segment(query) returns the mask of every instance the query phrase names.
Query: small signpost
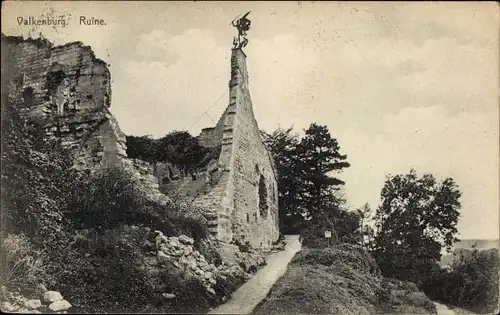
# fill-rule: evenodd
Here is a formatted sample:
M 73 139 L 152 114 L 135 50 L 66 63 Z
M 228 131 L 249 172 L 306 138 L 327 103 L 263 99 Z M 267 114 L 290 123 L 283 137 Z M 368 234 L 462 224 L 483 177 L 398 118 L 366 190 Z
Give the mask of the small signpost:
M 330 231 L 325 230 L 324 233 L 326 240 L 327 238 L 328 246 L 330 246 L 330 240 L 332 236 L 332 232 Z

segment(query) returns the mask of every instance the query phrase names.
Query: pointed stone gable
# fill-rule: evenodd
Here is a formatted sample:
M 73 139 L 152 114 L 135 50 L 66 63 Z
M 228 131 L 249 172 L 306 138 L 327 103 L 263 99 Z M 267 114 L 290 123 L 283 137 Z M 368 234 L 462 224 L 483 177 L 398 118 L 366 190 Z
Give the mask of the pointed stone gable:
M 208 147 L 220 145 L 222 150 L 218 160 L 221 176 L 217 185 L 206 194 L 196 200 L 195 204 L 208 210 L 211 214 L 212 222 L 211 230 L 220 240 L 227 241 L 234 239 L 244 243 L 248 241 L 255 246 L 267 246 L 276 241 L 279 235 L 278 216 L 278 194 L 275 169 L 271 156 L 261 138 L 257 122 L 255 118 L 248 83 L 248 76 L 246 62 L 246 56 L 241 49 L 233 49 L 231 60 L 231 78 L 229 84 L 229 104 L 217 125 L 213 128 L 204 129 L 199 137 L 201 144 Z

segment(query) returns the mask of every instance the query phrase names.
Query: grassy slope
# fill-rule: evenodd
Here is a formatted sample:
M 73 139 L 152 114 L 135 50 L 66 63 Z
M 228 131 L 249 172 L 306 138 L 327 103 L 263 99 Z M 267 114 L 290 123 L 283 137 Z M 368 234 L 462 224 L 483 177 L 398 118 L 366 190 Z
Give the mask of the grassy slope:
M 342 244 L 328 249 L 304 249 L 295 256 L 284 276 L 276 283 L 266 299 L 257 306 L 253 313 L 261 314 L 282 313 L 318 313 L 341 314 L 408 313 L 435 313 L 435 308 L 431 301 L 423 294 L 415 290 L 414 286 L 397 287 L 393 281 L 390 289 L 380 275 L 378 268 L 372 258 L 360 248 L 346 244 Z

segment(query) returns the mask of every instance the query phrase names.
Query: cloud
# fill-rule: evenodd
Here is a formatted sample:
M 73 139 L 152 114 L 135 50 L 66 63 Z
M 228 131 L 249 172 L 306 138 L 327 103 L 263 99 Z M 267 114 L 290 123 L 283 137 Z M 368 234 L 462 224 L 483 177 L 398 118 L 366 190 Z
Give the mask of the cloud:
M 246 51 L 254 111 L 260 127 L 267 130 L 295 125 L 296 132 L 314 122 L 327 125 L 353 165 L 341 175 L 347 184 L 346 194 L 355 206 L 368 201 L 376 206 L 386 173 L 405 173 L 413 166 L 420 172 L 433 172 L 438 178 L 453 177 L 463 191 L 463 216 L 459 224 L 462 235 L 468 237 L 496 236 L 498 232 L 498 93 L 499 67 L 498 28 L 499 12 L 497 3 L 394 3 L 344 2 L 270 3 L 256 2 L 251 5 L 252 26 Z M 175 129 L 187 129 L 193 134 L 217 121 L 228 103 L 228 83 L 230 71 L 230 47 L 233 30 L 226 23 L 248 6 L 231 3 L 222 5 L 193 2 L 184 4 L 153 3 L 146 5 L 129 2 L 49 3 L 59 10 L 67 8 L 75 18 L 80 14 L 90 16 L 98 15 L 109 21 L 106 27 L 97 28 L 73 26 L 59 29 L 59 33 L 43 33 L 58 43 L 80 40 L 94 49 L 98 57 L 111 64 L 113 97 L 111 109 L 117 117 L 121 127 L 128 134 L 160 136 Z M 2 21 L 2 30 L 7 34 L 19 35 L 27 30 L 17 27 L 15 16 L 41 13 L 39 2 L 8 2 L 9 12 Z
M 140 37 L 136 46 L 137 52 L 144 57 L 139 60 L 128 60 L 118 69 L 114 69 L 120 73 L 115 76 L 114 91 L 120 91 L 114 94 L 112 110 L 116 115 L 125 132 L 132 134 L 151 134 L 155 136 L 161 136 L 170 131 L 188 129 L 195 121 L 221 94 L 226 92 L 229 78 L 229 50 L 217 45 L 213 36 L 209 31 L 192 29 L 175 36 L 162 31 L 156 30 Z M 214 120 L 218 119 L 227 104 L 227 98 L 219 101 L 217 109 L 219 112 L 211 112 Z M 214 123 L 204 120 L 207 125 L 198 126 L 199 130 Z M 156 53 L 164 56 L 163 60 L 158 60 Z
M 484 114 L 464 112 L 455 117 L 450 117 L 444 107 L 435 106 L 426 108 L 405 108 L 398 113 L 386 115 L 383 121 L 384 132 L 371 137 L 360 131 L 352 130 L 339 136 L 340 143 L 346 151 L 352 167 L 344 172 L 342 177 L 347 183 L 347 197 L 357 207 L 368 201 L 374 206 L 379 205 L 380 193 L 386 174 L 407 173 L 411 168 L 415 168 L 419 174 L 432 173 L 440 180 L 451 176 L 459 186 L 462 193 L 462 216 L 459 222 L 459 229 L 463 237 L 476 237 L 493 238 L 498 237 L 498 184 L 499 172 L 497 139 L 499 135 L 496 117 Z

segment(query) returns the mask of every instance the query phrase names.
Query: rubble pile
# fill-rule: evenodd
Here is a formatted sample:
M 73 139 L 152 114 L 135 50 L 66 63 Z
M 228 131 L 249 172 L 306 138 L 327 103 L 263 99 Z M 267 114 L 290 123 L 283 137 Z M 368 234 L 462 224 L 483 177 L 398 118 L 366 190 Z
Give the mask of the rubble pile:
M 168 268 L 173 265 L 183 273 L 198 280 L 209 294 L 215 296 L 218 281 L 226 281 L 229 277 L 236 278 L 248 279 L 251 273 L 256 272 L 259 267 L 265 264 L 265 259 L 258 254 L 252 253 L 243 253 L 235 252 L 236 261 L 223 261 L 217 266 L 206 259 L 194 246 L 194 240 L 186 235 L 181 235 L 178 237 L 167 237 L 160 231 L 155 231 L 156 235 L 155 242 L 157 253 L 157 259 L 159 263 L 164 265 Z M 171 293 L 167 293 L 170 298 L 174 298 Z
M 1 307 L 1 311 L 5 313 L 39 314 L 55 313 L 58 314 L 66 314 L 67 312 L 72 306 L 58 291 L 47 291 L 42 294 L 39 299 L 30 299 L 23 296 L 18 292 L 8 292 L 5 287 L 1 287 L 3 297 Z

